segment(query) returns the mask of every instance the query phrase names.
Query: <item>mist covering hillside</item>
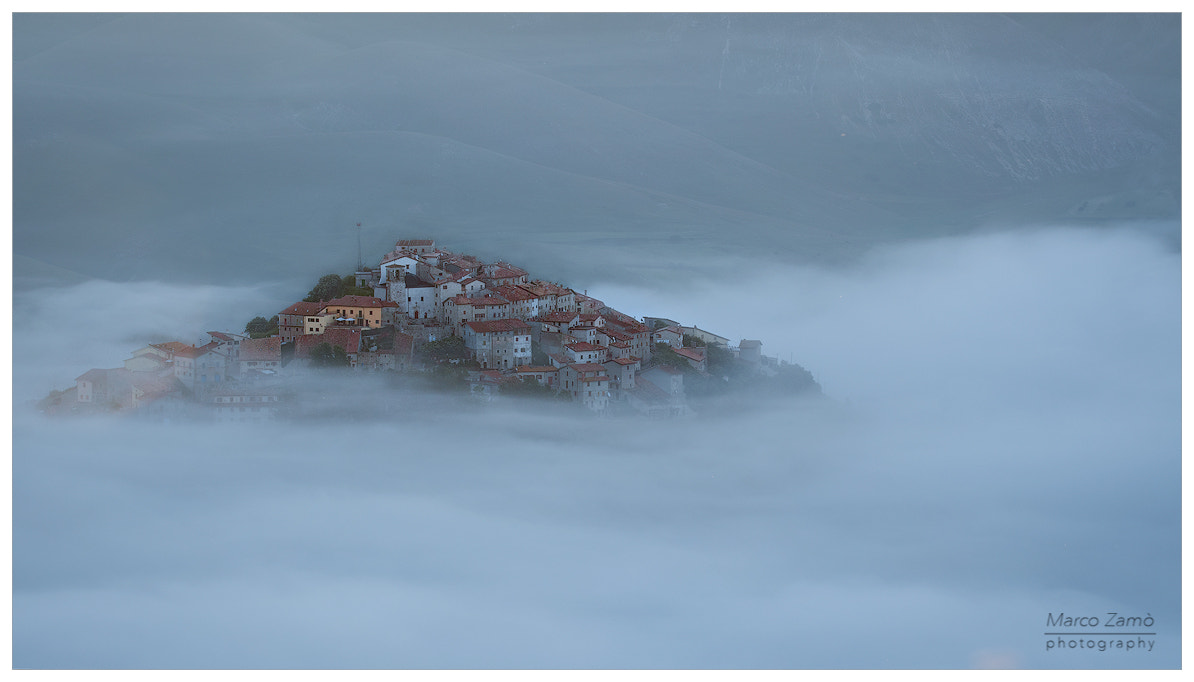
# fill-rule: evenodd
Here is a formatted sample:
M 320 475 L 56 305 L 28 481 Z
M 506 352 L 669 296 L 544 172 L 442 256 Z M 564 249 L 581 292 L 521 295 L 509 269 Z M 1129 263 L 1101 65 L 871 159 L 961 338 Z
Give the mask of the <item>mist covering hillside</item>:
M 1180 668 L 1181 488 L 1180 22 L 1178 15 L 255 15 L 13 15 L 13 667 L 24 668 Z M 409 236 L 530 269 L 637 317 L 659 314 L 733 338 L 763 339 L 763 353 L 807 367 L 826 399 L 760 397 L 682 421 L 606 420 L 511 400 L 483 406 L 417 392 L 395 377 L 329 380 L 302 403 L 299 419 L 240 426 L 131 418 L 50 420 L 31 404 L 93 367 L 114 367 L 144 344 L 240 328 L 300 300 L 319 276 L 355 266 L 357 221 L 369 262 Z M 1114 612 L 1155 619 L 1152 650 L 1046 650 L 1046 617 Z

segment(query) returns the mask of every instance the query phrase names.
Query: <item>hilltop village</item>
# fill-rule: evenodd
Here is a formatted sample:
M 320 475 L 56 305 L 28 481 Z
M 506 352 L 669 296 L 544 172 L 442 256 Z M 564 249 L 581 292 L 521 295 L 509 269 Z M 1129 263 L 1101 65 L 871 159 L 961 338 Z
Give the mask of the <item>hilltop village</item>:
M 684 377 L 707 378 L 710 359 L 718 358 L 760 375 L 774 375 L 787 364 L 762 356 L 759 340 L 743 340 L 732 346 L 728 338 L 665 318 L 636 319 L 560 284 L 533 279 L 526 270 L 506 262 L 488 263 L 440 248 L 430 239 L 399 240 L 375 268 L 360 267 L 349 282 L 335 275 L 323 278 L 307 298 L 285 308 L 271 320 L 257 318 L 241 333 L 210 331 L 195 346 L 178 341 L 150 344 L 132 352 L 121 368 L 91 370 L 76 378 L 75 386 L 42 400 L 42 408 L 49 413 L 129 412 L 165 416 L 199 411 L 219 421 L 257 421 L 275 416 L 286 399 L 288 379 L 316 375 L 323 368 L 340 366 L 357 372 L 446 375 L 456 379 L 470 395 L 486 402 L 504 394 L 568 399 L 599 415 L 614 411 L 657 417 L 690 415 Z

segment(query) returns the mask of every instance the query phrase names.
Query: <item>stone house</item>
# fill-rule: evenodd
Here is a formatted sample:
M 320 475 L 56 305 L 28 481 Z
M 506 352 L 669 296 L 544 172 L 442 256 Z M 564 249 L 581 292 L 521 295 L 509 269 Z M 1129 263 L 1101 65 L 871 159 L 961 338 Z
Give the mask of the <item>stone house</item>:
M 463 327 L 465 346 L 471 351 L 477 361 L 483 368 L 512 369 L 529 363 L 531 352 L 531 327 L 528 323 L 514 319 L 499 319 L 500 320 L 466 322 Z

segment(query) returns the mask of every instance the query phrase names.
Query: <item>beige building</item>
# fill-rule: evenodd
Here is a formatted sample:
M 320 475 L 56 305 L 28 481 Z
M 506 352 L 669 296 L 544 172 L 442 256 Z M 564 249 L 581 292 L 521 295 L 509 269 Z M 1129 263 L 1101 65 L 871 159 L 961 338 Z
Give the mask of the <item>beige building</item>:
M 376 297 L 360 296 L 346 296 L 326 302 L 322 314 L 331 316 L 335 325 L 376 328 L 389 324 L 393 324 L 393 312 L 397 310 L 398 306 L 394 301 L 386 301 Z
M 303 334 L 316 333 L 308 330 L 311 326 L 310 318 L 321 316 L 325 304 L 320 302 L 312 302 L 300 301 L 290 306 L 278 314 L 279 320 L 279 334 L 285 342 L 292 341 Z

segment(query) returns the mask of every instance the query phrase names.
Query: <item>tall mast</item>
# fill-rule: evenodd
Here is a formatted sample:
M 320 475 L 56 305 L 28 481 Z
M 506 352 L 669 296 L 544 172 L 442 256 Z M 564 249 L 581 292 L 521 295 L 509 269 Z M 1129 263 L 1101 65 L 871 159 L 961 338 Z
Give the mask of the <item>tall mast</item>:
M 358 260 L 357 271 L 359 272 L 364 270 L 363 258 L 361 244 L 361 222 L 356 223 L 358 242 Z

